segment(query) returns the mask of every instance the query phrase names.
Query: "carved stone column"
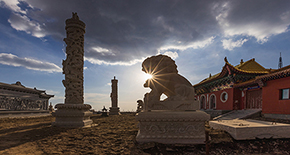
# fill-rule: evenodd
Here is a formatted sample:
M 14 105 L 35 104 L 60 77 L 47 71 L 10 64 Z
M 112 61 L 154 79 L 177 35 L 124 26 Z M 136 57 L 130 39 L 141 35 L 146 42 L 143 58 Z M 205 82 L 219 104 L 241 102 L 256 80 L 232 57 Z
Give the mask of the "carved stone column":
M 62 82 L 65 88 L 65 104 L 58 104 L 54 107 L 58 110 L 52 115 L 56 117 L 56 119 L 53 123 L 54 126 L 69 127 L 80 127 L 89 126 L 92 124 L 92 120 L 90 118 L 93 112 L 90 112 L 91 106 L 88 104 L 84 104 L 83 89 L 83 77 L 84 55 L 84 43 L 85 23 L 79 20 L 77 13 L 73 13 L 72 18 L 66 20 L 66 25 L 65 29 L 66 29 L 67 36 L 64 40 L 66 44 L 66 60 L 63 60 L 63 74 L 65 74 L 65 78 Z
M 111 98 L 112 107 L 110 107 L 110 110 L 109 115 L 120 115 L 118 104 L 118 89 L 117 87 L 118 81 L 115 77 L 114 75 L 114 79 L 111 80 L 112 83 L 111 88 L 112 86 L 112 91 L 110 96 Z

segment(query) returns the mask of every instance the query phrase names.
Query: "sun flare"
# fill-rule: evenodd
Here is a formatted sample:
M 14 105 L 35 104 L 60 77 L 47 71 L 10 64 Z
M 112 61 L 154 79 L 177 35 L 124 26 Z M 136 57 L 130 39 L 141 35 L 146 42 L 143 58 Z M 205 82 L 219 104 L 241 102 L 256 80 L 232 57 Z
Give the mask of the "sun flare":
M 147 79 L 145 80 L 153 78 L 152 74 L 144 74 L 144 79 Z

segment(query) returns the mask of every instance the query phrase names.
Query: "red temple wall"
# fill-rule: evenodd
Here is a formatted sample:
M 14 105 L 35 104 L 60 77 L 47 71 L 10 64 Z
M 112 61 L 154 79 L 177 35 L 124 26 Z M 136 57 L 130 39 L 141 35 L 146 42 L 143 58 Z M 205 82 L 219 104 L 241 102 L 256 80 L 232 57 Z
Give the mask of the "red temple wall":
M 233 109 L 235 110 L 239 110 L 243 108 L 244 106 L 243 107 L 242 96 L 242 92 L 239 88 L 235 88 L 233 91 Z
M 196 97 L 198 100 L 200 104 L 200 100 L 203 95 L 205 98 L 206 104 L 206 108 L 204 109 L 209 109 L 209 103 L 210 105 L 209 99 L 210 101 L 210 97 L 213 93 L 216 97 L 216 110 L 233 110 L 234 90 L 233 88 L 228 88 L 230 89 L 226 89 L 222 90 L 209 93 L 201 94 L 202 95 L 197 95 Z M 224 92 L 226 92 L 228 95 L 228 99 L 224 102 L 222 102 L 221 98 L 221 94 Z
M 263 99 L 262 108 L 262 113 L 277 114 L 290 114 L 290 100 L 280 100 L 280 91 L 281 89 L 290 88 L 290 77 L 286 77 L 286 78 L 277 79 L 275 80 L 267 81 L 266 86 L 262 88 L 262 95 Z

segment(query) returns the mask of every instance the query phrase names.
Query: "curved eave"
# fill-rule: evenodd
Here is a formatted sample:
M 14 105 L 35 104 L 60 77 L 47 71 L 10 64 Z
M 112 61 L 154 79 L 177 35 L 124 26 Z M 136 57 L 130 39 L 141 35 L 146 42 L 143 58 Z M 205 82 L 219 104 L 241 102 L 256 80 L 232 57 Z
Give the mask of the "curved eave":
M 241 83 L 235 84 L 234 83 L 233 88 L 242 88 L 254 85 L 258 85 L 256 79 L 251 79 L 253 80 L 249 80 Z
M 24 92 L 28 93 L 37 94 L 41 93 L 42 91 L 35 90 L 35 89 L 28 88 L 24 87 L 26 88 L 14 86 L 0 85 L 0 88 L 14 91 Z
M 285 77 L 289 77 L 290 75 L 290 68 L 283 70 L 273 73 L 269 73 L 271 74 L 263 75 L 256 78 L 259 80 L 261 80 L 265 82 L 266 81 L 277 79 L 283 78 Z
M 227 66 L 232 73 L 230 74 L 245 74 L 250 75 L 248 74 L 253 75 L 262 75 L 267 74 L 270 72 L 268 71 L 247 71 L 239 69 L 235 67 L 226 61 L 225 60 L 225 64 L 224 67 L 223 67 L 221 72 L 215 77 L 207 80 L 204 80 L 199 83 L 195 85 L 193 85 L 193 87 L 197 87 L 204 84 L 211 82 L 215 80 L 217 80 L 224 77 L 229 74 L 229 73 L 227 68 Z
M 38 94 L 45 93 L 45 90 L 41 90 L 29 88 L 25 87 L 21 85 L 21 86 L 13 84 L 8 84 L 0 82 L 0 89 L 4 89 L 14 91 L 29 93 L 34 94 Z
M 38 97 L 43 98 L 48 98 L 48 99 L 52 97 L 54 97 L 54 95 L 44 94 L 40 94 L 40 96 Z

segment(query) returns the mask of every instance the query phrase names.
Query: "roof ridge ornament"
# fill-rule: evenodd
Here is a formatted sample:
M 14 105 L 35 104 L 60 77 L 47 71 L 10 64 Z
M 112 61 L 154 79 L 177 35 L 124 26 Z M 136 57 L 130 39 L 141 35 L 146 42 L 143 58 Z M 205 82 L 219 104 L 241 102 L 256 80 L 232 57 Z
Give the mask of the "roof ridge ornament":
M 79 18 L 77 14 L 77 12 L 72 12 L 72 18 L 75 19 L 79 20 Z
M 224 60 L 227 64 L 228 62 L 227 57 L 225 57 Z
M 281 53 L 280 51 L 279 63 L 278 64 L 278 69 L 282 68 L 283 66 Z

